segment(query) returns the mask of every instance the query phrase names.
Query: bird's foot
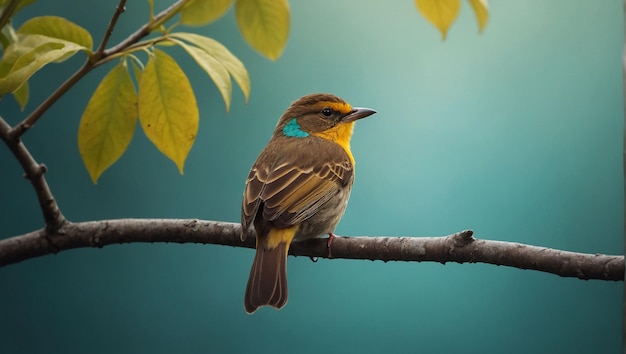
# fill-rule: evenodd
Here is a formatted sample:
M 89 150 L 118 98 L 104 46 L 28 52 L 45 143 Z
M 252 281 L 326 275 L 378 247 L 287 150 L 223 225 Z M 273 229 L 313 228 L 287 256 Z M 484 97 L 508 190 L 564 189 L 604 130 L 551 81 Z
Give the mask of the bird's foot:
M 327 235 L 329 235 L 327 242 L 328 258 L 332 258 L 331 246 L 333 241 L 335 237 L 335 234 L 331 232 Z

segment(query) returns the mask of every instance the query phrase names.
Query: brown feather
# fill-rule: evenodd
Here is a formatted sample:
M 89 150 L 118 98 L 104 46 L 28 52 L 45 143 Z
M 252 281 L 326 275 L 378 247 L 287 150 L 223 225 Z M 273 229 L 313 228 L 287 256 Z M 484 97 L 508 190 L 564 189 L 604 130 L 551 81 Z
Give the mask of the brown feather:
M 262 246 L 257 248 L 247 285 L 244 304 L 247 312 L 251 313 L 255 312 L 258 307 L 268 305 L 280 309 L 286 304 L 288 295 L 286 269 L 287 243 L 280 243 L 277 247 L 270 249 Z
M 267 147 L 263 150 L 252 168 L 246 183 L 242 208 L 242 225 L 244 230 L 249 229 L 257 215 L 261 215 L 264 220 L 279 228 L 289 227 L 310 218 L 328 200 L 339 193 L 342 188 L 351 185 L 353 177 L 353 168 L 348 156 L 338 144 L 316 137 L 308 137 L 306 143 L 292 139 L 279 137 L 271 140 Z M 307 148 L 302 149 L 303 143 Z M 325 161 L 321 165 L 318 161 Z

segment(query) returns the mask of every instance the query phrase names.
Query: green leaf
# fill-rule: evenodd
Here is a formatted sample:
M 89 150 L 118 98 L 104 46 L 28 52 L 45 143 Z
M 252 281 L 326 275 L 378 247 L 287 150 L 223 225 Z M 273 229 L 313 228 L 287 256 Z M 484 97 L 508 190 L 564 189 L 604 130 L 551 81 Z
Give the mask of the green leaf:
M 94 184 L 95 184 L 102 173 L 121 157 L 129 145 L 135 130 L 137 118 L 137 95 L 125 61 L 120 63 L 110 71 L 103 79 L 89 101 L 80 122 L 78 134 L 78 145 L 80 154 Z
M 221 94 L 224 100 L 227 112 L 230 108 L 232 89 L 232 85 L 229 74 L 226 68 L 222 65 L 220 61 L 207 52 L 197 47 L 185 44 L 184 42 L 174 39 L 172 41 L 182 47 L 213 80 Z
M 16 90 L 12 93 L 14 98 L 19 105 L 20 106 L 20 110 L 23 111 L 28 101 L 29 95 L 29 87 L 28 82 L 26 82 L 23 84 Z
M 418 9 L 426 19 L 439 29 L 442 35 L 442 40 L 445 40 L 448 30 L 458 15 L 460 8 L 460 0 L 415 0 L 415 4 Z
M 489 17 L 487 0 L 468 0 L 473 9 L 477 19 L 479 27 L 479 32 L 482 32 L 486 26 Z
M 246 41 L 256 50 L 271 60 L 276 60 L 281 56 L 287 41 L 290 23 L 289 12 L 289 7 L 286 0 L 236 0 L 235 5 L 235 14 L 238 25 L 241 32 Z
M 62 17 L 50 16 L 42 16 L 33 18 L 24 23 L 16 32 L 20 34 L 38 34 L 74 43 L 82 47 L 87 51 L 91 52 L 93 44 L 92 38 L 88 31 Z
M 44 66 L 52 62 L 59 62 L 66 59 L 83 48 L 73 43 L 40 35 L 18 35 L 19 41 L 9 46 L 5 52 L 0 63 L 0 96 L 16 90 L 23 84 L 36 72 Z
M 173 160 L 182 174 L 185 161 L 197 135 L 199 120 L 198 108 L 192 88 L 186 76 L 175 60 L 160 50 L 155 49 L 142 74 L 139 85 L 139 119 L 142 127 L 147 136 L 164 155 Z
M 186 25 L 197 26 L 205 25 L 216 20 L 224 15 L 230 7 L 232 0 L 191 0 L 183 9 L 181 12 L 181 23 Z
M 223 45 L 219 42 L 213 39 L 193 33 L 178 32 L 171 34 L 171 37 L 182 39 L 192 44 L 201 49 L 220 62 L 226 69 L 241 89 L 244 95 L 246 103 L 248 101 L 250 92 L 250 80 L 248 72 L 242 62 L 235 56 Z

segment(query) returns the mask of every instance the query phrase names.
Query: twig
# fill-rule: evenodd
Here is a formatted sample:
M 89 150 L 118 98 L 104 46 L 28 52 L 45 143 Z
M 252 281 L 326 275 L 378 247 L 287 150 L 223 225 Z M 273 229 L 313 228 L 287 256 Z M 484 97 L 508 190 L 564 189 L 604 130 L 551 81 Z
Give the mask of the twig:
M 166 9 L 161 12 L 157 15 L 148 23 L 139 28 L 136 32 L 131 35 L 125 40 L 121 42 L 117 45 L 109 49 L 104 51 L 103 56 L 106 57 L 116 53 L 120 52 L 125 49 L 131 45 L 136 43 L 142 38 L 148 35 L 154 28 L 155 24 L 160 23 L 168 19 L 181 7 L 189 0 L 179 0 L 173 4 Z
M 101 57 L 112 34 L 115 26 L 119 17 L 125 10 L 125 6 L 126 0 L 120 0 L 111 19 L 107 28 L 105 31 L 103 38 L 96 52 L 97 58 Z
M 0 29 L 1 29 L 8 23 L 15 12 L 18 6 L 19 2 L 19 0 L 10 0 L 4 7 L 2 12 L 0 15 Z
M 38 164 L 20 139 L 11 135 L 11 127 L 4 119 L 0 117 L 0 139 L 3 140 L 8 147 L 19 162 L 25 172 L 24 177 L 28 179 L 32 184 L 36 194 L 42 211 L 46 226 L 46 232 L 49 234 L 55 234 L 59 228 L 63 225 L 66 220 L 62 214 L 50 190 L 44 175 L 46 168 L 43 164 Z
M 620 281 L 624 280 L 624 256 L 576 253 L 516 243 L 474 239 L 471 229 L 443 237 L 335 237 L 332 246 L 333 258 L 378 260 L 387 261 L 423 261 L 469 263 L 486 263 L 547 272 L 566 277 Z M 233 223 L 195 220 L 165 219 L 119 219 L 65 224 L 60 231 L 64 237 L 50 237 L 44 229 L 0 241 L 0 266 L 79 247 L 102 247 L 106 245 L 133 242 L 166 242 L 216 244 L 238 247 L 255 248 L 254 232 L 250 230 L 245 241 L 239 240 L 240 225 Z M 292 255 L 324 258 L 328 256 L 326 239 L 314 239 L 292 244 L 290 251 Z

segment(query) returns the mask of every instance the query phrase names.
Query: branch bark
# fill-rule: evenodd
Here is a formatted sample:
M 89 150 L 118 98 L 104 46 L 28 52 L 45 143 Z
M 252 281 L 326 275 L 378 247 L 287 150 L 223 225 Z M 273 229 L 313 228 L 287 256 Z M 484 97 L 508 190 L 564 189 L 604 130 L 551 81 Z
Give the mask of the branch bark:
M 385 261 L 423 261 L 467 263 L 485 263 L 546 272 L 565 277 L 573 277 L 586 280 L 591 279 L 623 281 L 625 268 L 623 256 L 578 253 L 508 242 L 474 239 L 471 229 L 450 235 L 439 237 L 336 237 L 332 244 L 332 258 L 380 260 Z M 80 247 L 101 247 L 112 244 L 136 242 L 165 242 L 214 244 L 238 247 L 255 248 L 254 230 L 249 230 L 246 240 L 240 241 L 240 224 L 192 219 L 118 219 L 75 223 L 67 222 L 53 234 L 44 229 L 0 241 L 0 266 Z M 292 244 L 290 255 L 328 258 L 327 239 L 313 239 Z
M 38 164 L 21 140 L 11 135 L 11 126 L 0 116 L 0 140 L 4 141 L 7 146 L 16 158 L 24 171 L 24 177 L 30 181 L 36 193 L 46 226 L 46 232 L 53 233 L 61 227 L 66 220 L 61 212 L 53 195 L 48 185 L 44 175 L 47 170 L 44 164 Z

